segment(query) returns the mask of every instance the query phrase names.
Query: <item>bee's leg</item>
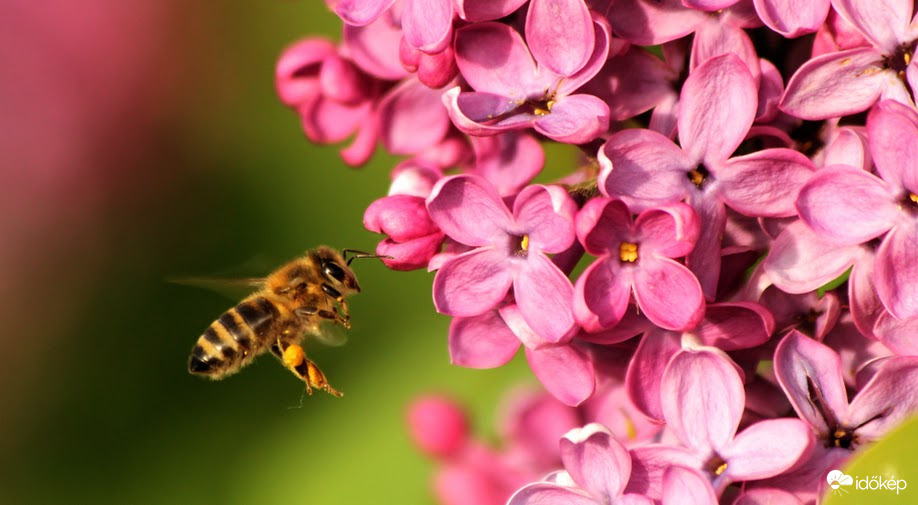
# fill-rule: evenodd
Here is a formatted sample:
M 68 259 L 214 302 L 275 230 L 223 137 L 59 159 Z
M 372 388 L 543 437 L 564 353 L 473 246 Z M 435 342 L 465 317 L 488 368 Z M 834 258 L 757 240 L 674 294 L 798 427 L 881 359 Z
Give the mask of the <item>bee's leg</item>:
M 323 309 L 319 309 L 315 307 L 308 307 L 306 308 L 298 308 L 295 312 L 301 316 L 308 316 L 317 315 L 322 318 L 334 320 L 335 323 L 341 325 L 346 329 L 350 329 L 349 317 L 342 317 L 333 306 L 331 310 Z
M 317 366 L 314 362 L 307 358 L 303 349 L 300 345 L 292 344 L 283 350 L 283 355 L 282 359 L 286 367 L 306 383 L 306 393 L 312 395 L 312 388 L 321 389 L 340 398 L 343 394 L 332 387 L 328 382 L 324 374 Z
M 334 288 L 327 284 L 322 284 L 322 288 L 324 292 L 338 303 L 341 309 L 341 318 L 345 321 L 349 321 L 349 311 L 345 300 L 343 296 Z M 333 311 L 337 314 L 337 310 L 333 307 Z M 344 326 L 349 328 L 349 324 Z

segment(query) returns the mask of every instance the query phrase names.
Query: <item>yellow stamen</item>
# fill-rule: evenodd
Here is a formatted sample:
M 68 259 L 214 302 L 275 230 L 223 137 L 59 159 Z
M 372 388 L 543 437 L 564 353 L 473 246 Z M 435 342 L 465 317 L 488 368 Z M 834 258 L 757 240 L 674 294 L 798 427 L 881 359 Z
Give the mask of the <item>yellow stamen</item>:
M 628 440 L 635 440 L 637 436 L 637 431 L 636 426 L 631 417 L 627 413 L 623 408 L 621 411 L 625 421 L 625 427 L 626 435 Z
M 917 195 L 914 193 L 909 193 L 909 197 L 908 195 L 909 200 L 913 202 L 914 203 L 918 204 L 918 195 Z
M 909 53 L 905 53 L 903 56 L 904 61 L 907 66 L 909 64 L 911 59 L 911 55 Z
M 623 262 L 633 262 L 637 261 L 638 257 L 638 245 L 633 243 L 627 242 L 622 242 L 620 245 L 620 260 Z
M 693 170 L 689 172 L 689 178 L 692 183 L 700 187 L 704 180 L 704 175 L 697 170 Z
M 725 472 L 728 466 L 726 462 L 717 467 L 716 471 L 715 469 L 715 474 L 719 476 Z
M 521 239 L 520 243 L 520 247 L 522 251 L 528 251 L 529 243 L 529 238 L 528 234 L 524 234 Z

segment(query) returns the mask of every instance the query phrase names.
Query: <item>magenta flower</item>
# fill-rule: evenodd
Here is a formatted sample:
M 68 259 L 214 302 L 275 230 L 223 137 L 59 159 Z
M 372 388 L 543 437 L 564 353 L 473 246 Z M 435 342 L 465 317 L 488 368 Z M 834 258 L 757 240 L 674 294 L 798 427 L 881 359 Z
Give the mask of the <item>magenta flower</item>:
M 576 284 L 575 313 L 580 325 L 591 332 L 614 326 L 621 320 L 633 294 L 639 308 L 651 322 L 663 328 L 681 330 L 692 328 L 700 321 L 704 313 L 704 297 L 697 279 L 685 266 L 673 260 L 689 253 L 697 241 L 699 226 L 698 220 L 689 205 L 677 204 L 663 208 L 646 210 L 633 222 L 628 207 L 620 200 L 599 198 L 590 200 L 577 216 L 577 234 L 586 251 L 599 258 L 581 275 Z
M 650 505 L 654 502 L 646 497 L 634 494 L 623 494 L 631 473 L 631 458 L 628 452 L 605 427 L 597 423 L 592 423 L 583 427 L 572 430 L 561 439 L 561 457 L 566 471 L 555 477 L 554 482 L 538 482 L 527 485 L 515 493 L 509 501 L 507 505 L 531 505 L 555 503 L 561 503 L 573 505 L 612 505 L 645 504 Z
M 870 43 L 872 47 L 862 47 L 825 54 L 814 58 L 801 66 L 790 80 L 780 106 L 787 113 L 803 119 L 822 119 L 853 114 L 866 110 L 879 99 L 892 99 L 911 106 L 914 102 L 910 92 L 918 83 L 915 65 L 912 61 L 918 32 L 912 24 L 913 3 L 905 0 L 836 0 L 831 2 L 839 15 L 853 25 Z
M 918 154 L 918 115 L 910 108 L 893 101 L 883 101 L 871 112 L 867 122 L 871 151 L 879 177 L 859 169 L 839 165 L 822 169 L 801 190 L 797 205 L 801 218 L 820 236 L 840 244 L 861 244 L 886 234 L 877 250 L 874 279 L 877 295 L 891 314 L 900 319 L 918 316 L 918 180 L 913 161 Z
M 648 130 L 630 129 L 611 136 L 600 152 L 600 188 L 606 195 L 619 197 L 636 210 L 687 200 L 701 218 L 701 232 L 696 246 L 687 259 L 687 264 L 697 276 L 707 297 L 714 298 L 720 271 L 721 236 L 724 232 L 726 217 L 725 203 L 741 214 L 760 217 L 782 217 L 795 215 L 794 202 L 799 188 L 809 178 L 812 168 L 810 161 L 798 151 L 782 148 L 767 149 L 743 156 L 730 157 L 748 132 L 756 112 L 756 86 L 745 65 L 735 55 L 727 54 L 710 59 L 693 71 L 683 86 L 679 107 L 678 132 L 681 148 L 662 135 Z
M 443 94 L 443 100 L 455 125 L 469 135 L 492 135 L 499 132 L 532 127 L 538 132 L 556 140 L 567 143 L 585 143 L 605 133 L 609 126 L 609 106 L 594 95 L 572 94 L 596 74 L 605 62 L 610 42 L 610 29 L 602 18 L 592 16 L 580 0 L 569 0 L 554 8 L 565 8 L 572 22 L 559 25 L 548 7 L 552 2 L 535 2 L 531 4 L 526 26 L 529 47 L 512 27 L 496 22 L 477 23 L 460 29 L 456 37 L 456 60 L 463 77 L 475 91 L 465 93 L 458 86 Z
M 517 304 L 526 322 L 538 334 L 550 341 L 558 341 L 574 329 L 572 302 L 573 289 L 569 280 L 545 254 L 565 251 L 576 238 L 573 221 L 577 206 L 562 188 L 554 186 L 529 186 L 515 198 L 512 214 L 491 184 L 477 176 L 461 175 L 445 178 L 438 182 L 427 201 L 428 210 L 433 221 L 451 238 L 474 249 L 450 259 L 439 269 L 434 280 L 434 303 L 439 312 L 455 316 L 476 316 L 496 307 L 505 297 L 512 285 Z

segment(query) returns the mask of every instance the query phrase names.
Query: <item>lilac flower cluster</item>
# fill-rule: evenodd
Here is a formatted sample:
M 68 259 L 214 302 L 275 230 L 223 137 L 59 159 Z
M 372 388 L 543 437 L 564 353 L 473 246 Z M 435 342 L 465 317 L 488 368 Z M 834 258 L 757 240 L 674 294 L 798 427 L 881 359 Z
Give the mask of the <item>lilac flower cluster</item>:
M 918 62 L 914 62 L 918 33 L 911 0 L 326 0 L 345 23 L 341 44 L 310 37 L 287 48 L 276 68 L 280 99 L 298 113 L 308 139 L 320 143 L 351 141 L 340 153 L 354 167 L 369 160 L 378 145 L 405 159 L 393 169 L 389 193 L 366 209 L 364 225 L 385 236 L 376 249 L 392 270 L 434 270 L 433 299 L 438 312 L 450 316 L 449 351 L 453 364 L 488 369 L 506 364 L 522 347 L 533 373 L 557 403 L 543 421 L 529 417 L 527 429 L 561 439 L 533 453 L 515 436 L 505 454 L 472 443 L 453 409 L 440 405 L 417 421 L 434 441 L 420 443 L 452 470 L 440 498 L 449 504 L 503 503 L 517 487 L 509 503 L 809 503 L 824 490 L 826 474 L 918 410 Z M 579 147 L 582 160 L 560 180 L 545 180 L 543 145 L 552 142 Z

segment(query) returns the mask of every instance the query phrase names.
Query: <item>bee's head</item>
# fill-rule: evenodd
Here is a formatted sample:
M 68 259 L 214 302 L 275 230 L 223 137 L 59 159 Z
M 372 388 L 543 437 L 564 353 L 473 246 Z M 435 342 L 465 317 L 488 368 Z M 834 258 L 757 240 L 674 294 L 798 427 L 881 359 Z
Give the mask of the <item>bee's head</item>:
M 351 294 L 360 292 L 360 288 L 355 276 L 340 253 L 333 249 L 326 247 L 319 247 L 316 252 L 322 274 L 330 285 L 343 295 Z

